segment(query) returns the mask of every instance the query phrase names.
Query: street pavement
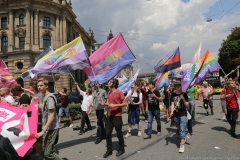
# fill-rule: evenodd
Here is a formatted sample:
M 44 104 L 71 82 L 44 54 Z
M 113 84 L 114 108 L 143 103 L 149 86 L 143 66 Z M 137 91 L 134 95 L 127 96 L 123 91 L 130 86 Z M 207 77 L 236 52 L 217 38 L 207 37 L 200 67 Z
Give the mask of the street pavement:
M 60 134 L 59 141 L 55 148 L 61 158 L 65 160 L 97 160 L 101 159 L 118 160 L 126 159 L 131 160 L 175 160 L 179 159 L 186 160 L 184 159 L 195 160 L 223 160 L 221 159 L 233 160 L 240 159 L 240 151 L 239 153 L 240 145 L 240 128 L 237 124 L 236 132 L 238 136 L 237 138 L 232 138 L 229 134 L 230 125 L 225 121 L 220 120 L 224 115 L 221 110 L 220 101 L 218 100 L 214 100 L 214 115 L 206 116 L 205 110 L 202 106 L 202 102 L 196 100 L 196 117 L 193 123 L 193 136 L 187 135 L 187 142 L 185 145 L 185 153 L 179 153 L 179 138 L 176 134 L 176 127 L 174 126 L 170 127 L 170 123 L 166 123 L 164 113 L 161 113 L 161 121 L 162 129 L 161 136 L 157 136 L 156 127 L 157 129 L 156 121 L 153 121 L 153 134 L 151 139 L 143 140 L 144 133 L 148 125 L 143 121 L 143 117 L 141 117 L 142 133 L 142 137 L 137 137 L 137 126 L 134 127 L 132 131 L 132 136 L 125 140 L 125 154 L 119 157 L 115 156 L 118 146 L 118 140 L 114 129 L 112 137 L 113 143 L 113 154 L 107 158 L 103 158 L 103 155 L 106 151 L 106 141 L 104 140 L 100 143 L 96 145 L 94 143 L 96 131 L 96 119 L 92 119 L 91 123 L 94 129 L 85 133 L 82 135 L 78 135 L 78 131 L 73 131 L 73 128 L 65 127 L 60 130 Z M 123 131 L 125 135 L 128 128 L 127 119 L 127 114 L 123 114 Z M 79 125 L 80 121 L 75 121 L 75 126 Z M 219 99 L 219 96 L 214 96 L 214 99 Z

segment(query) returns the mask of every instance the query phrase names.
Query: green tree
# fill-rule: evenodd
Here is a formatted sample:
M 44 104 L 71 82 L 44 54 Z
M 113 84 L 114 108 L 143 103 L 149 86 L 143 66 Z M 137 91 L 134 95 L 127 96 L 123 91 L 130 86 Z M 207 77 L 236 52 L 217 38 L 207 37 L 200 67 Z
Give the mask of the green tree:
M 155 77 L 150 77 L 148 80 L 149 83 L 153 81 Z
M 227 74 L 237 67 L 239 64 L 240 66 L 240 27 L 236 27 L 231 30 L 231 34 L 228 35 L 226 40 L 223 40 L 221 47 L 219 50 L 219 56 L 218 61 L 221 66 L 225 72 Z M 236 76 L 236 72 L 235 72 L 231 74 L 230 77 L 234 77 Z M 223 75 L 223 73 L 221 70 L 220 74 Z
M 145 80 L 141 78 L 137 78 L 136 81 L 137 82 L 141 82 Z

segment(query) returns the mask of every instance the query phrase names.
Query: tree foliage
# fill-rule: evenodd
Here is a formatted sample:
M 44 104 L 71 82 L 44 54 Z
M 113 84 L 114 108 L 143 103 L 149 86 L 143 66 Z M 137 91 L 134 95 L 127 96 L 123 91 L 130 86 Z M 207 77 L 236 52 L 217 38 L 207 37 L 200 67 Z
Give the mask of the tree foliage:
M 240 66 L 240 27 L 236 27 L 231 30 L 231 34 L 228 35 L 225 41 L 224 39 L 219 50 L 219 56 L 218 61 L 221 66 L 225 72 L 227 74 L 237 67 L 239 64 Z M 230 77 L 234 77 L 236 76 L 236 72 L 234 72 L 234 73 L 230 75 Z M 220 74 L 223 75 L 222 71 L 221 70 Z

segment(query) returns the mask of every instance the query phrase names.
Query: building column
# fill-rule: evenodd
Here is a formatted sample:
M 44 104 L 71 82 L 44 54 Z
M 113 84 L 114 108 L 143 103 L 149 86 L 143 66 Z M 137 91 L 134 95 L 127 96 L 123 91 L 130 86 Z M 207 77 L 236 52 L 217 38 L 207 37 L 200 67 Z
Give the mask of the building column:
M 56 26 L 55 33 L 56 31 L 55 36 L 55 40 L 56 38 L 55 43 L 55 48 L 59 48 L 60 47 L 59 44 L 60 41 L 59 36 L 60 32 L 59 27 L 59 19 L 60 19 L 58 15 L 56 18 Z
M 9 10 L 9 37 L 8 35 L 9 42 L 8 51 L 11 52 L 13 51 L 14 41 L 14 32 L 13 28 L 14 24 L 12 23 L 14 23 L 13 18 L 13 10 Z
M 64 15 L 63 18 L 63 45 L 67 44 L 67 32 L 66 19 L 66 15 Z
M 74 40 L 73 39 L 73 27 L 72 22 L 69 26 L 70 31 L 70 35 L 69 38 L 70 36 L 70 41 Z
M 26 44 L 28 44 L 29 46 L 30 42 L 30 32 L 31 34 L 30 28 L 30 24 L 31 26 L 30 21 L 31 23 L 30 18 L 30 8 L 26 8 Z
M 60 38 L 59 42 L 58 42 L 60 46 L 59 47 L 63 46 L 62 45 L 63 39 L 63 34 L 62 36 L 63 32 L 63 22 L 61 18 L 60 20 Z
M 34 34 L 33 30 L 34 26 L 33 20 L 34 21 L 33 13 L 34 13 L 32 9 L 30 12 L 30 20 L 31 18 L 30 25 L 30 29 L 31 27 L 30 31 L 31 29 L 30 36 L 30 41 L 31 43 L 29 44 L 33 45 L 34 43 L 34 37 L 33 39 L 34 35 L 32 34 Z
M 39 45 L 39 23 L 38 14 L 39 10 L 35 10 L 34 26 L 34 43 L 35 45 Z

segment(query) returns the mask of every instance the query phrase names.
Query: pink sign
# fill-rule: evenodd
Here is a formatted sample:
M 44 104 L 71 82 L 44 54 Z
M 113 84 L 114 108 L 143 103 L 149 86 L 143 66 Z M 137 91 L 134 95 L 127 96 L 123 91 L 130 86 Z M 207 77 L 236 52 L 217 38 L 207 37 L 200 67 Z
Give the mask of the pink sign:
M 3 101 L 0 102 L 0 134 L 4 137 L 8 137 L 11 142 L 13 146 L 17 152 L 19 156 L 23 157 L 36 141 L 35 134 L 37 133 L 38 115 L 38 100 L 36 99 L 37 100 L 33 100 L 29 107 L 28 107 L 21 109 L 17 107 L 9 105 L 7 102 Z

